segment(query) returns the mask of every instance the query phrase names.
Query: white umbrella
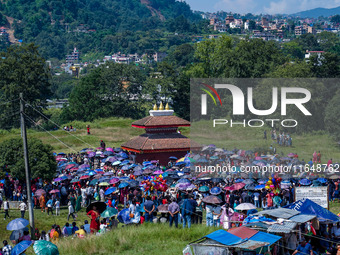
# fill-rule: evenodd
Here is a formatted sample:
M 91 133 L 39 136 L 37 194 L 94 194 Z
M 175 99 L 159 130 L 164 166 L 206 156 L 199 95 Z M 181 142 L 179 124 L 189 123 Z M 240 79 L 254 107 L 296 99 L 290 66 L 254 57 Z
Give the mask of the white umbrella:
M 235 207 L 236 210 L 247 210 L 256 209 L 256 206 L 254 204 L 248 203 L 242 203 Z

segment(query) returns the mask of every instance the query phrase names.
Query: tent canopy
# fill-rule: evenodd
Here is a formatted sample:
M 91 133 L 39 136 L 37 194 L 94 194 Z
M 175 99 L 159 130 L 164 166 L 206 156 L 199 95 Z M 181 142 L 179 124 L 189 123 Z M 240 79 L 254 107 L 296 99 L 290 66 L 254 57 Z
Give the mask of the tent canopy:
M 254 250 L 260 247 L 267 246 L 271 245 L 280 239 L 282 237 L 271 234 L 254 230 L 243 226 L 241 227 L 232 229 L 228 232 L 224 230 L 218 230 L 208 235 L 204 236 L 205 240 L 210 239 L 211 240 L 224 245 L 227 247 Z M 194 244 L 199 246 L 199 243 Z M 238 237 L 243 236 L 247 238 Z M 202 242 L 203 245 L 205 241 Z
M 286 206 L 286 208 L 295 210 L 301 212 L 301 214 L 314 215 L 317 217 L 320 222 L 339 222 L 339 217 L 333 213 L 314 202 L 306 198 Z

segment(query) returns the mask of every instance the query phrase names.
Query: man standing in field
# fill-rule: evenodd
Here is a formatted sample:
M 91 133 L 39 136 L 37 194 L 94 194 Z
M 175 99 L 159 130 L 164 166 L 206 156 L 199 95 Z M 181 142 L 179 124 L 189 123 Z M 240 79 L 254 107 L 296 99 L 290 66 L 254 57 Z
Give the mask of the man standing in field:
M 24 218 L 26 209 L 27 209 L 26 203 L 23 201 L 19 204 L 19 208 L 21 213 L 21 218 Z

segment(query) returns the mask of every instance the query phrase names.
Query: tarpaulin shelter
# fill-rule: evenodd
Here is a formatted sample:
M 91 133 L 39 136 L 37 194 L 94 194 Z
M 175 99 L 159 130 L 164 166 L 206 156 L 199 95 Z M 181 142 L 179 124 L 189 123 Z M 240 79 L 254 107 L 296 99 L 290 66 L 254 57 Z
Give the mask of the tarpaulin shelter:
M 315 215 L 320 222 L 324 223 L 329 222 L 327 223 L 332 223 L 339 222 L 339 217 L 333 213 L 314 202 L 309 199 L 306 198 L 295 202 L 291 204 L 286 206 L 286 208 L 295 210 L 301 212 L 301 214 L 311 215 Z
M 205 254 L 208 252 L 214 252 L 211 254 L 219 254 L 224 255 L 229 254 L 229 249 L 254 250 L 263 247 L 269 246 L 273 244 L 278 241 L 282 237 L 271 234 L 251 229 L 243 226 L 243 227 L 236 228 L 232 229 L 228 232 L 224 230 L 218 230 L 210 234 L 203 237 L 195 242 L 190 244 L 193 248 L 194 254 Z

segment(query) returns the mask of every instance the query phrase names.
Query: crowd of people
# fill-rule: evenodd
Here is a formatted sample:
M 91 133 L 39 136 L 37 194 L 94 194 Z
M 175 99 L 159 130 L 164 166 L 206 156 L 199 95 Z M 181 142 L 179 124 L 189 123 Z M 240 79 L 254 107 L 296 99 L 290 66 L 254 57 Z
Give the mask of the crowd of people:
M 63 236 L 76 236 L 83 239 L 87 234 L 94 234 L 103 233 L 115 227 L 120 223 L 138 225 L 146 222 L 161 223 L 166 223 L 171 227 L 181 225 L 190 228 L 192 224 L 204 224 L 229 229 L 236 226 L 241 226 L 245 218 L 254 211 L 248 210 L 237 210 L 237 206 L 243 203 L 252 203 L 256 208 L 264 210 L 281 207 L 294 202 L 294 188 L 305 184 L 301 182 L 301 178 L 276 173 L 267 175 L 259 174 L 244 176 L 238 172 L 231 175 L 218 174 L 213 176 L 208 173 L 194 174 L 190 168 L 191 164 L 206 164 L 210 163 L 227 164 L 239 167 L 243 165 L 263 163 L 269 164 L 298 165 L 302 164 L 295 153 L 288 158 L 281 159 L 274 155 L 270 157 L 256 152 L 239 150 L 227 151 L 211 146 L 196 154 L 186 155 L 183 161 L 171 156 L 167 167 L 161 167 L 157 161 L 145 162 L 141 164 L 133 163 L 129 154 L 119 149 L 107 148 L 104 142 L 100 141 L 100 147 L 95 150 L 85 149 L 77 154 L 69 154 L 59 153 L 56 157 L 58 164 L 58 172 L 55 179 L 51 181 L 43 180 L 39 178 L 32 180 L 31 187 L 34 207 L 49 215 L 60 216 L 60 209 L 63 205 L 68 208 L 67 223 L 62 227 L 56 224 L 52 226 L 51 231 L 36 231 L 35 235 L 36 239 L 49 240 L 55 242 Z M 4 199 L 3 208 L 5 212 L 5 219 L 10 218 L 9 207 L 9 201 L 20 201 L 19 208 L 23 219 L 27 208 L 27 197 L 25 183 L 8 176 L 0 184 L 0 202 Z M 88 208 L 94 202 L 104 202 L 107 208 L 115 208 L 118 213 L 103 218 L 95 206 L 86 212 L 90 220 L 90 224 L 86 221 L 79 228 L 76 222 L 78 213 L 84 208 Z M 307 185 L 328 185 L 330 199 L 339 198 L 339 183 L 337 178 L 330 179 L 320 178 Z M 320 229 L 320 234 L 328 238 L 340 239 L 340 227 L 331 225 L 326 229 Z M 127 212 L 127 220 L 122 220 L 116 215 L 122 212 Z M 301 226 L 305 234 L 310 232 L 307 226 Z M 3 254 L 8 248 L 8 243 L 4 243 Z M 25 231 L 21 238 L 28 238 L 29 234 Z M 312 160 L 317 163 L 321 157 L 316 155 L 316 161 Z M 73 224 L 68 223 L 72 216 Z M 219 200 L 212 202 L 211 198 Z

